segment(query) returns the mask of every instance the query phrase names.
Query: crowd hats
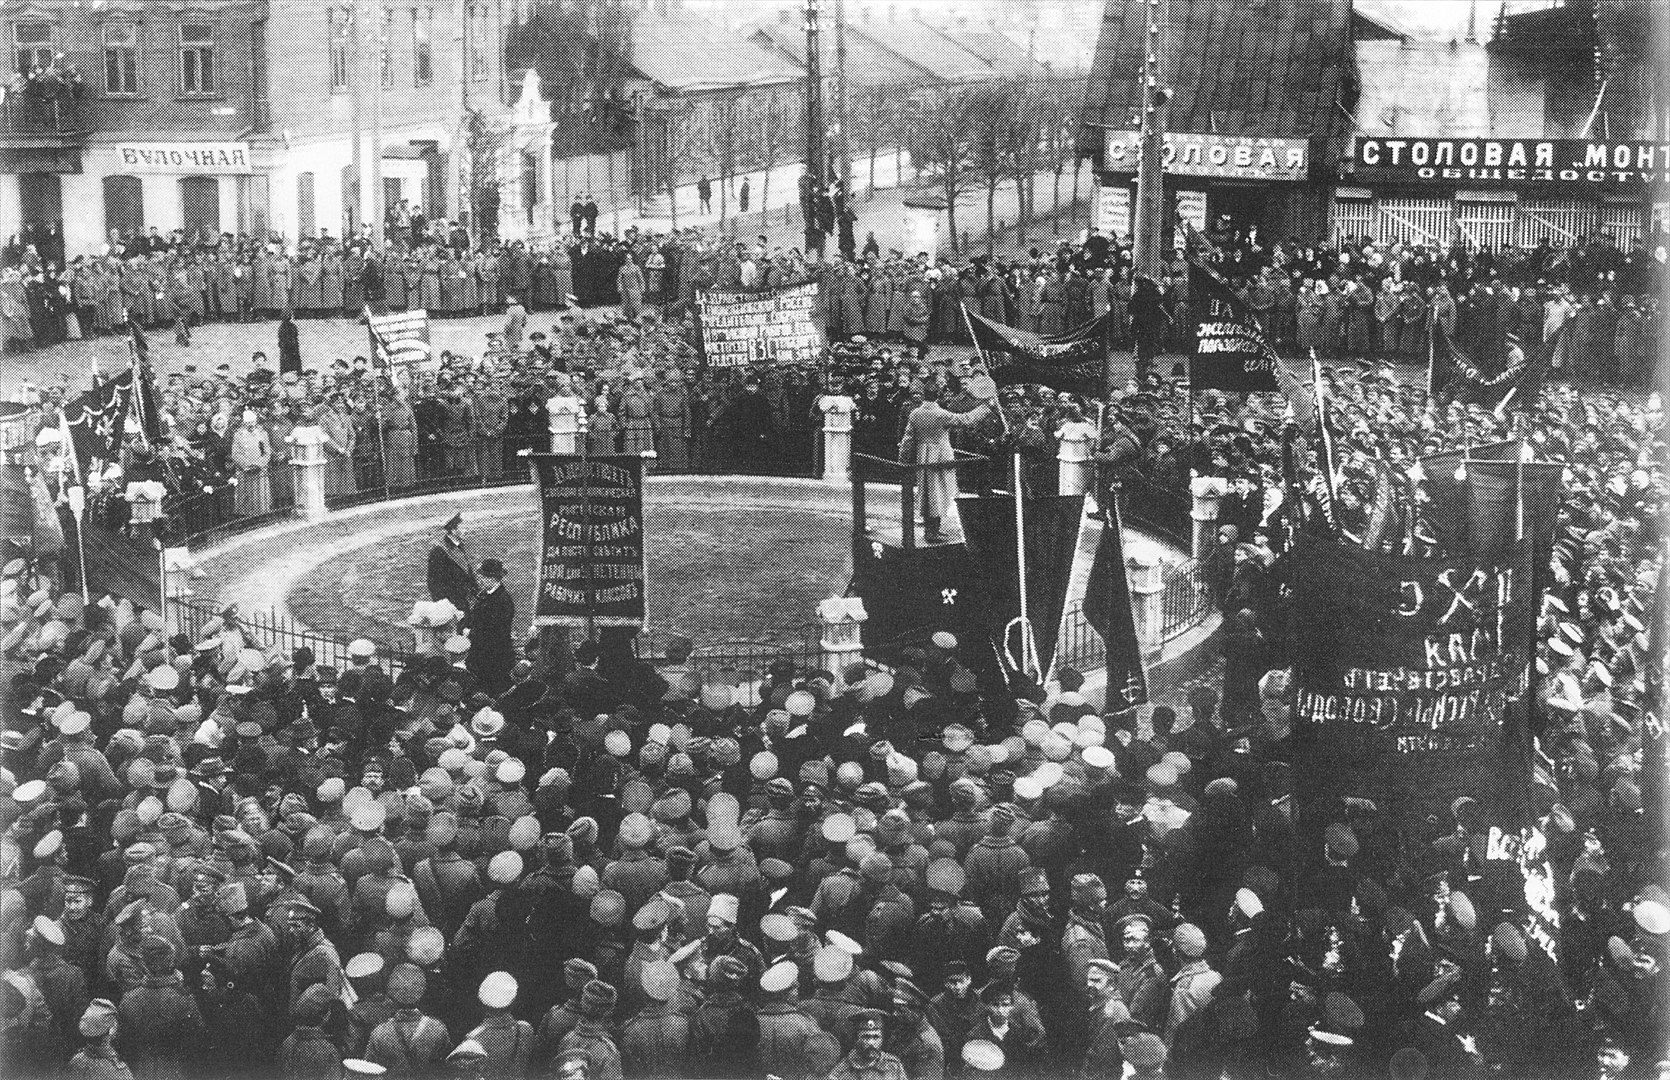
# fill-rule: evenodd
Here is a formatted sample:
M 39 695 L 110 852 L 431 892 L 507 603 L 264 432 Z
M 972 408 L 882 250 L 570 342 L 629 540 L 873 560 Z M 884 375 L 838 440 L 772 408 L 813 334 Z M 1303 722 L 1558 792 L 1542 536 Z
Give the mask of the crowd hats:
M 507 972 L 495 971 L 486 976 L 478 988 L 478 999 L 485 1008 L 500 1010 L 508 1009 L 517 997 L 518 989 L 517 980 Z

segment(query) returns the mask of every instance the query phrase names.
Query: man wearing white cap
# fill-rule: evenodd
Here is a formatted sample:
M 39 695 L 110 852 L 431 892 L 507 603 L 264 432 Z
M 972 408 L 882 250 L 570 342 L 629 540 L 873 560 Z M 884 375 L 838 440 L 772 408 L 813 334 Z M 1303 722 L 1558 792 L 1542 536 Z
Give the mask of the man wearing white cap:
M 478 999 L 485 1011 L 482 1021 L 465 1036 L 481 1045 L 485 1060 L 482 1067 L 483 1075 L 501 1077 L 517 1077 L 526 1075 L 534 1041 L 533 1026 L 526 1021 L 516 1019 L 510 1011 L 519 991 L 517 980 L 507 972 L 496 971 L 486 975 L 478 989 Z

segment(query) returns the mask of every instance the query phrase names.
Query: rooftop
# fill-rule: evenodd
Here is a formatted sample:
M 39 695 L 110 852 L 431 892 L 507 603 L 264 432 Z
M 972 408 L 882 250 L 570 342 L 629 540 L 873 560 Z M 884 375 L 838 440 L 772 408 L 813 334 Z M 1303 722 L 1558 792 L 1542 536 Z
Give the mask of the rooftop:
M 778 52 L 702 16 L 679 12 L 663 14 L 651 10 L 639 12 L 634 19 L 631 66 L 647 79 L 671 91 L 683 94 L 800 82 L 804 77 L 804 68 Z

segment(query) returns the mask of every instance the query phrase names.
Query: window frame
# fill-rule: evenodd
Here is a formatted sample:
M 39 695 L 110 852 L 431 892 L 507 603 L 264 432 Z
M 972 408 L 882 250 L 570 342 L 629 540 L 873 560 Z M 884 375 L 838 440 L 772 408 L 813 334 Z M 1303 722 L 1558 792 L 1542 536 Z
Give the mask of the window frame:
M 434 83 L 433 49 L 433 9 L 429 7 L 412 7 L 412 21 L 413 83 L 415 87 L 428 87 Z
M 211 98 L 220 96 L 217 27 L 213 22 L 199 19 L 181 21 L 177 28 L 177 67 L 179 96 L 189 98 Z M 194 64 L 196 87 L 192 86 L 187 78 L 188 56 L 196 58 Z M 206 40 L 188 39 L 187 32 L 199 28 L 206 32 Z M 203 64 L 206 56 L 208 63 Z
M 103 58 L 103 92 L 106 96 L 129 98 L 139 96 L 143 90 L 142 72 L 143 28 L 139 21 L 132 19 L 121 19 L 100 23 L 100 39 Z M 127 53 L 131 86 L 117 88 L 112 86 L 111 78 L 113 54 L 119 51 Z M 127 44 L 112 44 L 111 35 L 112 30 L 125 30 L 131 33 L 131 42 Z
M 334 94 L 350 92 L 353 85 L 353 71 L 352 42 L 353 24 L 350 12 L 332 3 L 327 12 L 328 25 L 327 30 L 328 67 L 330 92 Z
M 464 60 L 466 80 L 470 82 L 487 82 L 491 75 L 491 61 L 485 40 L 488 27 L 490 10 L 486 4 L 472 3 L 466 9 L 467 31 L 468 37 Z
M 13 52 L 13 72 L 26 77 L 34 66 L 49 67 L 58 51 L 58 26 L 56 20 L 37 18 L 24 18 L 11 22 L 10 44 Z M 27 27 L 44 28 L 46 33 L 44 44 L 36 42 L 25 43 L 19 40 L 19 32 Z M 31 59 L 29 65 L 19 65 L 26 49 Z M 43 50 L 47 63 L 39 66 L 35 62 L 41 58 Z

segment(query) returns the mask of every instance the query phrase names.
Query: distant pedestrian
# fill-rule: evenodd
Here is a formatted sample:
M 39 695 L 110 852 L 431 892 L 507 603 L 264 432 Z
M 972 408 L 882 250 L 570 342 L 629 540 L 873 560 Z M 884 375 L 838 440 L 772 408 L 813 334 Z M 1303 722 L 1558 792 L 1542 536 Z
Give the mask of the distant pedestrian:
M 739 212 L 745 214 L 748 212 L 750 203 L 751 191 L 749 179 L 744 177 L 738 191 L 738 198 Z
M 698 181 L 696 187 L 701 210 L 703 214 L 711 213 L 712 184 L 707 176 L 703 175 Z

